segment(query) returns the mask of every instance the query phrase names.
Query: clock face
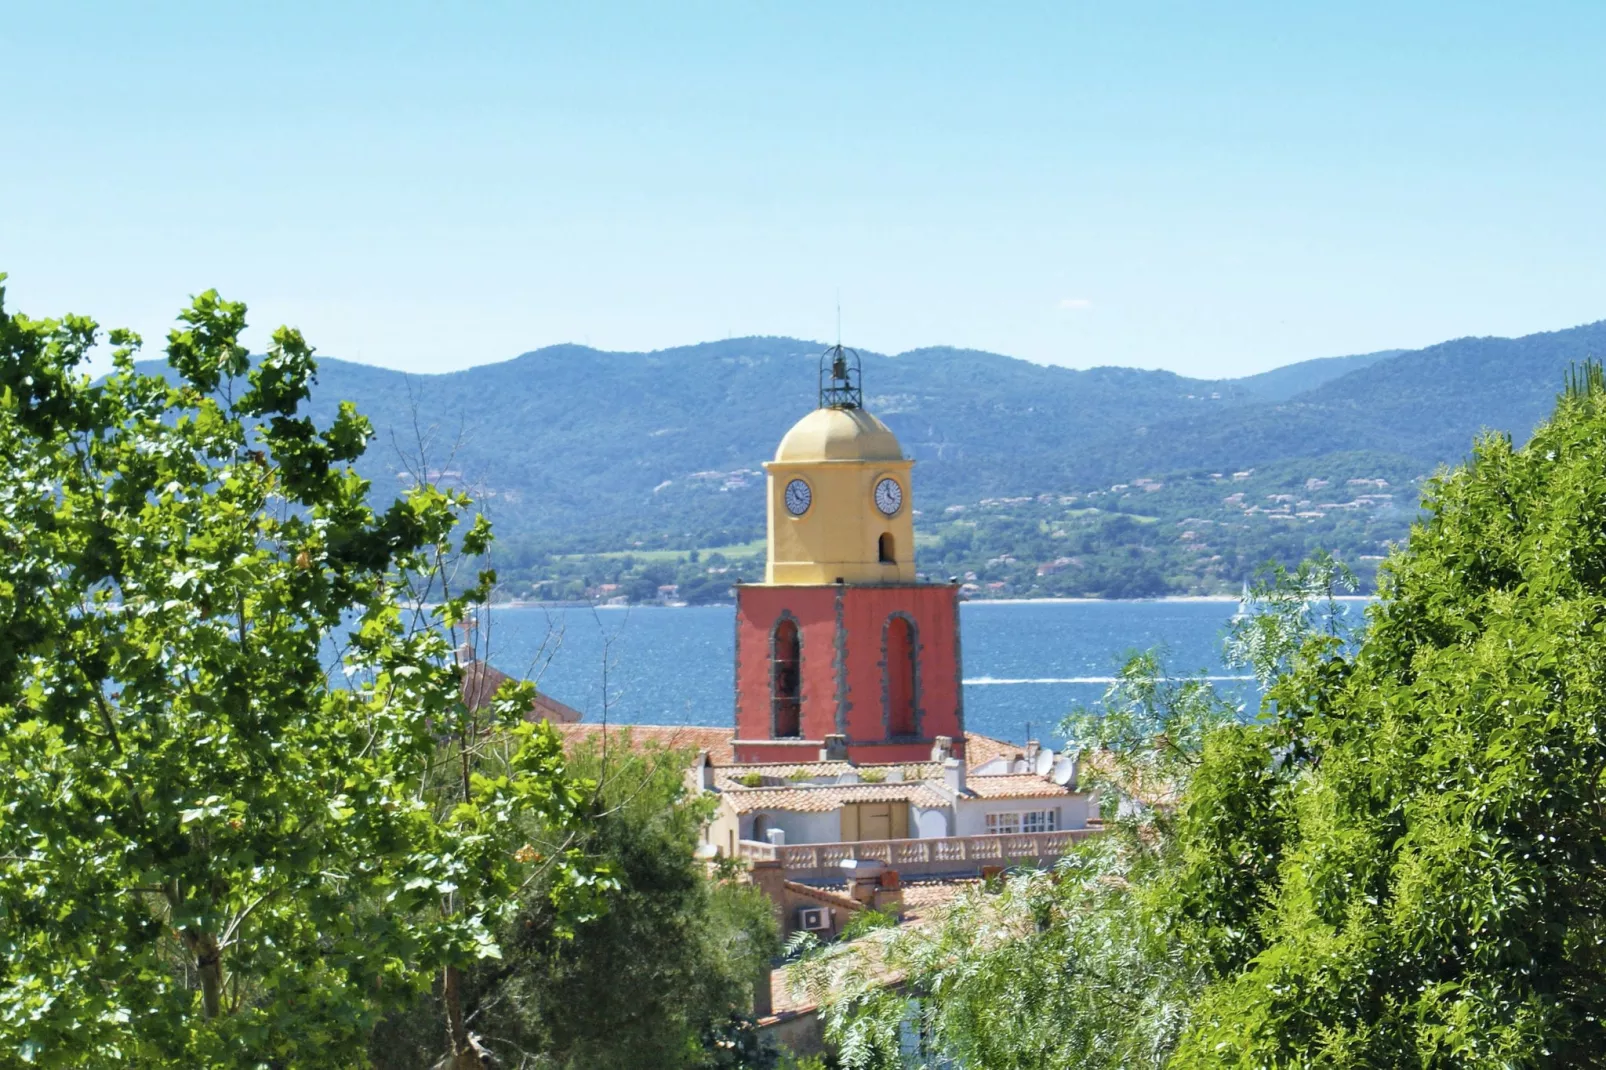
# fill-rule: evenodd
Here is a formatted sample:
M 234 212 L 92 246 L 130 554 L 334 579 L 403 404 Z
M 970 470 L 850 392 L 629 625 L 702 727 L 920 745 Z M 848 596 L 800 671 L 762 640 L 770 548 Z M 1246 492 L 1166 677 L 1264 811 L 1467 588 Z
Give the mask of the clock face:
M 803 479 L 793 479 L 786 486 L 784 492 L 784 502 L 788 512 L 794 516 L 801 516 L 809 509 L 812 498 L 811 488 Z
M 903 492 L 897 481 L 889 477 L 878 481 L 874 491 L 874 500 L 877 507 L 883 514 L 890 517 L 898 512 L 903 502 Z

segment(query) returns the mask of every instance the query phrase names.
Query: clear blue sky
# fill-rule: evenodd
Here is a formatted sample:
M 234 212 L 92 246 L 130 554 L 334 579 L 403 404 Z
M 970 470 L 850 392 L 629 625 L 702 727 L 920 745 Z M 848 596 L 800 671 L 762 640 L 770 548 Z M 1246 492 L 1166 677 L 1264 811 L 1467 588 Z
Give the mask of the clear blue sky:
M 884 351 L 950 343 L 1076 366 L 1123 364 L 1229 377 L 1309 357 L 1427 344 L 1465 334 L 1520 334 L 1606 318 L 1606 3 L 779 4 L 11 4 L 0 22 L 0 96 L 7 104 L 0 163 L 0 270 L 11 272 L 9 303 L 37 315 L 79 310 L 144 332 L 152 355 L 185 295 L 212 286 L 251 303 L 256 327 L 293 322 L 326 354 L 424 372 L 464 367 L 565 340 L 635 350 L 752 333 L 830 339 L 840 291 L 845 342 Z

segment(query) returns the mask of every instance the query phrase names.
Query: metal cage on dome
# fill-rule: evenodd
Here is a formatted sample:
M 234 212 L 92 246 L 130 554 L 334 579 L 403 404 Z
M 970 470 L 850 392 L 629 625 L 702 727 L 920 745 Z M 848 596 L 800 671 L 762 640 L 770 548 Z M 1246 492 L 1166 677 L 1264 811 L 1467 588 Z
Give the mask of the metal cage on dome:
M 857 352 L 838 343 L 821 354 L 819 365 L 819 407 L 824 408 L 858 409 L 863 407 L 860 358 Z

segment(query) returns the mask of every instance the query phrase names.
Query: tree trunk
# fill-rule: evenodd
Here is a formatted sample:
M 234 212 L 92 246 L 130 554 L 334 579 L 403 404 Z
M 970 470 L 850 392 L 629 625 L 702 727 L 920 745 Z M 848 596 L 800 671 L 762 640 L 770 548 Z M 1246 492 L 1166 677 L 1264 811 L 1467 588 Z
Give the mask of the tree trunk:
M 215 1019 L 221 1015 L 221 996 L 223 985 L 223 974 L 220 949 L 215 934 L 205 932 L 197 933 L 186 929 L 183 935 L 186 943 L 194 956 L 201 983 L 203 1002 L 203 1015 L 209 1019 Z
M 436 1065 L 438 1070 L 481 1070 L 487 1064 L 484 1050 L 466 1028 L 462 1005 L 461 982 L 461 972 L 456 966 L 448 966 L 444 968 L 442 997 L 447 1020 L 449 1052 L 446 1058 Z

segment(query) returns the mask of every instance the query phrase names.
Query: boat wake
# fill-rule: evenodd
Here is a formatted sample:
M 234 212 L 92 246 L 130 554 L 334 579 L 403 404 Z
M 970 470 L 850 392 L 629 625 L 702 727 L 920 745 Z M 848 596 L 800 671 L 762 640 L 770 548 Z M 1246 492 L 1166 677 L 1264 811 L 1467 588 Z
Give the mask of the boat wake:
M 984 676 L 964 679 L 962 684 L 980 686 L 1006 685 L 1049 684 L 1113 684 L 1120 678 L 1113 676 L 1092 676 L 1045 678 L 1000 678 Z M 1210 682 L 1231 682 L 1253 680 L 1253 675 L 1208 675 L 1202 678 Z M 1200 679 L 1197 677 L 1185 677 L 1184 679 Z

